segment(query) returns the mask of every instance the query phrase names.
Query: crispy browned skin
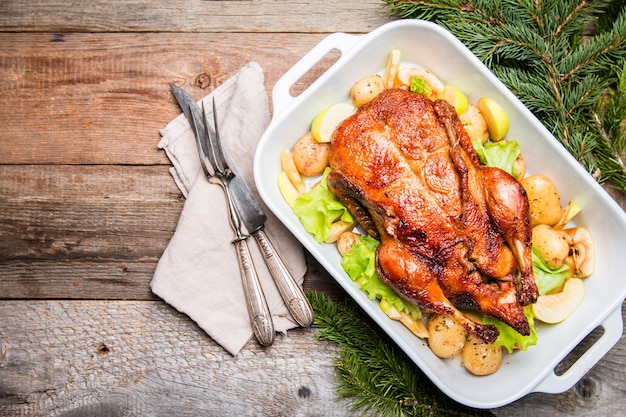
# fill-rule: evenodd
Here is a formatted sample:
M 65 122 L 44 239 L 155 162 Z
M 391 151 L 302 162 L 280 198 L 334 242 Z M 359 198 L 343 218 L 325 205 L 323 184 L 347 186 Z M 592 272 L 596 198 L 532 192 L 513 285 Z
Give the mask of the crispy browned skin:
M 453 108 L 444 101 L 433 102 L 421 95 L 390 88 L 341 124 L 332 137 L 330 163 L 332 170 L 328 178 L 328 186 L 352 212 L 367 231 L 382 241 L 377 253 L 377 267 L 379 275 L 402 295 L 422 308 L 451 315 L 471 333 L 485 342 L 492 342 L 498 335 L 496 328 L 474 322 L 458 309 L 472 308 L 496 317 L 523 334 L 529 334 L 529 327 L 522 306 L 535 301 L 537 294 L 531 263 L 531 230 L 528 203 L 525 193 L 519 182 L 500 169 L 481 166 L 469 139 Z

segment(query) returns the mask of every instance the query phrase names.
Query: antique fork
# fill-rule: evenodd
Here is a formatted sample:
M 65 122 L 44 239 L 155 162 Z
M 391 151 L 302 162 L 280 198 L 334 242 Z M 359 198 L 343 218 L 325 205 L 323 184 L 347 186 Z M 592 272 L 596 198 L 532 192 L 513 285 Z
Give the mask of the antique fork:
M 194 109 L 190 109 L 193 113 L 193 127 L 195 134 L 197 147 L 202 168 L 209 182 L 221 186 L 225 194 L 231 227 L 235 233 L 235 237 L 232 241 L 236 248 L 248 311 L 254 335 L 260 344 L 264 346 L 270 346 L 274 341 L 275 333 L 270 313 L 247 243 L 248 235 L 242 232 L 242 223 L 236 208 L 228 185 L 234 175 L 225 158 L 219 134 L 216 111 L 215 100 L 213 100 L 213 129 L 208 123 L 205 109 L 203 103 L 201 119 Z M 200 125 L 199 120 L 203 120 L 204 128 Z

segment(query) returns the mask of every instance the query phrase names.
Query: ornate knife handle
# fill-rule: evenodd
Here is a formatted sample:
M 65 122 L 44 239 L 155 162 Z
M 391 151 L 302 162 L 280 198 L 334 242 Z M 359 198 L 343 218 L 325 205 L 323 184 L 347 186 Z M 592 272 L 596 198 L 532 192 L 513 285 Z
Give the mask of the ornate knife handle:
M 298 324 L 303 327 L 308 327 L 312 325 L 314 318 L 312 308 L 304 293 L 293 277 L 262 228 L 253 234 L 264 257 L 265 261 L 279 291 L 289 311 Z
M 257 341 L 263 346 L 269 346 L 273 344 L 275 336 L 275 332 L 271 316 L 261 285 L 250 254 L 246 235 L 246 238 L 235 239 L 233 242 L 236 246 L 246 302 L 252 328 Z

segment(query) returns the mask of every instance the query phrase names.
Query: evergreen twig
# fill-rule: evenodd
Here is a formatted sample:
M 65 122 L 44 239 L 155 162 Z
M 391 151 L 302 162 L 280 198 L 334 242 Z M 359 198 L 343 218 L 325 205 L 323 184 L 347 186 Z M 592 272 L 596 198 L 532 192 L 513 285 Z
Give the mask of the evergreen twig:
M 388 337 L 381 329 L 377 327 L 352 300 L 340 304 L 319 292 L 307 292 L 308 296 L 314 311 L 315 321 L 314 326 L 321 329 L 317 339 L 330 341 L 340 345 L 339 356 L 335 363 L 340 380 L 338 390 L 339 398 L 351 398 L 353 410 L 362 410 L 364 415 L 396 417 L 441 417 L 446 416 L 471 417 L 494 416 L 491 412 L 469 408 L 455 402 L 442 393 Z
M 623 106 L 625 91 L 618 88 L 620 72 L 614 68 L 624 68 L 626 61 L 626 4 L 620 0 L 382 0 L 392 14 L 404 18 L 424 19 L 435 22 L 451 31 L 503 81 L 587 170 L 601 183 L 605 183 L 626 192 L 626 178 L 624 140 L 624 113 L 619 111 Z

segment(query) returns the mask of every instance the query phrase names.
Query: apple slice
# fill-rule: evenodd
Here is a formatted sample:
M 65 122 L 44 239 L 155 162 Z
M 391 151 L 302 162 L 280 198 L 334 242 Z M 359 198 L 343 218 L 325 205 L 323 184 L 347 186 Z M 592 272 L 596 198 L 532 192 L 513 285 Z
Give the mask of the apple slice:
M 300 193 L 304 193 L 306 190 L 304 182 L 296 166 L 290 150 L 286 148 L 280 153 L 280 159 L 282 170 L 287 176 L 292 184 L 296 189 Z
M 401 54 L 400 50 L 395 49 L 390 52 L 388 59 L 387 65 L 383 76 L 384 84 L 386 88 L 393 88 L 399 69 L 400 64 Z
M 534 317 L 545 323 L 558 323 L 563 321 L 573 313 L 583 300 L 585 292 L 584 288 L 584 284 L 582 280 L 578 278 L 569 278 L 565 283 L 562 291 L 558 293 L 542 295 L 538 297 L 537 302 L 531 306 Z
M 331 136 L 336 128 L 341 122 L 354 113 L 355 109 L 353 105 L 345 103 L 336 103 L 317 114 L 313 120 L 311 126 L 311 134 L 315 141 L 322 143 L 329 143 L 331 140 Z
M 468 106 L 468 100 L 466 95 L 461 91 L 455 87 L 449 85 L 445 85 L 443 89 L 443 99 L 453 106 L 459 116 L 467 110 Z
M 508 116 L 500 104 L 488 97 L 481 97 L 477 104 L 487 123 L 491 139 L 494 141 L 499 141 L 507 134 L 510 124 Z
M 294 207 L 295 201 L 300 194 L 297 189 L 293 185 L 285 171 L 281 171 L 278 175 L 278 184 L 279 190 L 281 194 L 289 206 L 292 208 Z
M 327 238 L 325 239 L 325 243 L 335 243 L 340 235 L 344 232 L 354 229 L 355 224 L 351 222 L 346 222 L 339 220 L 336 221 L 331 224 L 331 231 Z

